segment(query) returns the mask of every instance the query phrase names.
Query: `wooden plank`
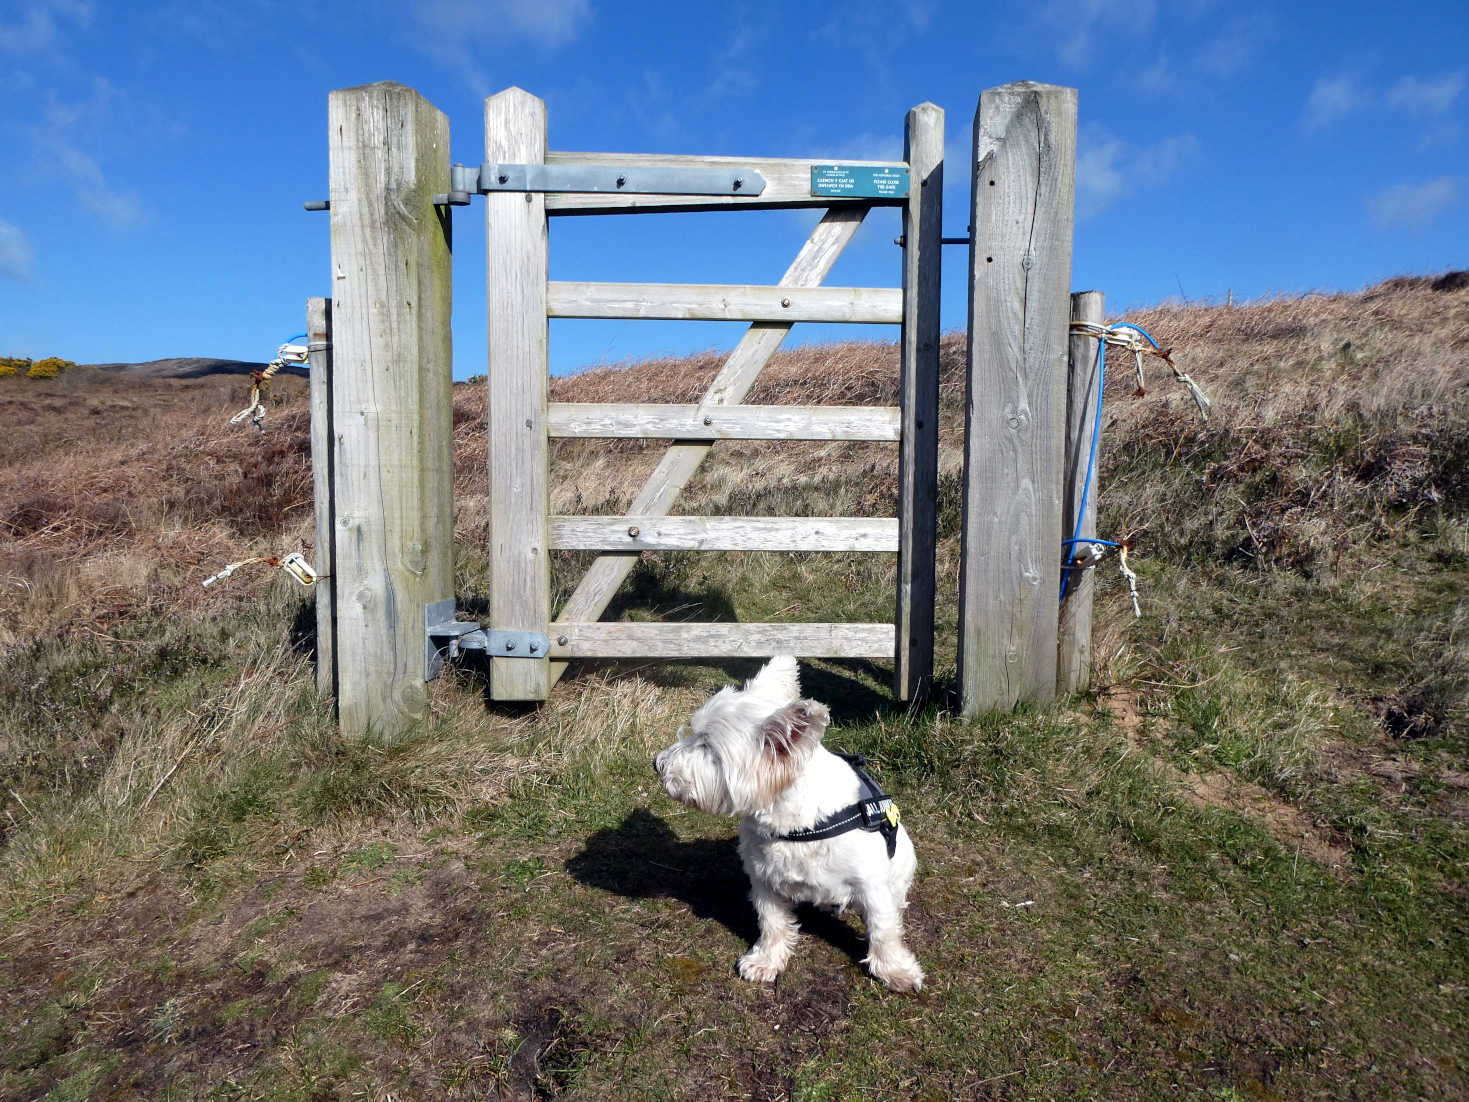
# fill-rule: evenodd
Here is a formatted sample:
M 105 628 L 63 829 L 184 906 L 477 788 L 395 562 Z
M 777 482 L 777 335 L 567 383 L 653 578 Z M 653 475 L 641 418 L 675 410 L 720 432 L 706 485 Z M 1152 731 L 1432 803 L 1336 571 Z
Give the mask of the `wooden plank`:
M 413 90 L 391 82 L 331 92 L 329 114 L 334 459 L 336 648 L 341 731 L 345 737 L 396 737 L 420 726 L 427 718 L 424 605 L 452 595 L 452 412 L 448 396 L 452 380 L 450 235 L 448 223 L 431 201 L 448 187 L 450 150 L 448 120 Z
M 551 548 L 565 550 L 631 551 L 654 550 L 731 551 L 832 551 L 893 552 L 898 550 L 898 522 L 896 518 L 678 516 L 670 517 L 621 516 L 552 516 L 548 524 Z
M 781 654 L 795 654 L 807 657 L 832 657 L 890 659 L 893 653 L 893 625 L 885 623 L 745 623 L 559 622 L 552 628 L 552 658 L 561 661 L 586 658 L 659 658 L 766 657 Z
M 975 119 L 972 187 L 965 510 L 962 547 L 959 663 L 963 715 L 1012 707 L 1021 700 L 1043 701 L 1055 696 L 1061 535 L 1061 495 L 1066 415 L 1065 367 L 1068 331 L 1077 98 L 1075 90 L 1023 81 L 983 92 Z
M 547 279 L 547 229 L 544 195 L 526 192 L 486 194 L 487 255 L 494 259 L 488 271 L 488 409 L 490 546 L 489 551 L 489 600 L 496 629 L 543 631 L 550 619 L 550 583 L 546 528 L 548 497 L 548 444 L 546 430 L 548 367 L 546 291 Z M 485 100 L 485 157 L 487 162 L 538 163 L 545 159 L 547 118 L 544 102 L 516 87 Z M 495 700 L 545 700 L 550 686 L 545 659 L 490 658 L 490 697 Z
M 902 291 L 896 288 L 805 288 L 704 284 L 551 282 L 547 293 L 547 313 L 552 318 L 695 320 L 898 324 L 902 321 Z
M 1066 537 L 1095 536 L 1099 471 L 1094 472 L 1090 493 L 1084 493 L 1097 421 L 1098 385 L 1103 345 L 1085 334 L 1072 334 L 1068 343 L 1067 427 L 1063 495 L 1063 530 Z M 1059 614 L 1057 692 L 1062 695 L 1085 691 L 1090 685 L 1092 658 L 1091 638 L 1094 596 L 1094 571 L 1072 568 L 1067 573 Z M 1088 291 L 1071 294 L 1071 321 L 1097 325 L 1104 324 L 1104 293 Z M 1083 497 L 1087 500 L 1078 525 L 1077 520 Z M 1069 559 L 1069 549 L 1063 549 L 1063 563 Z
M 705 409 L 738 405 L 753 386 L 762 368 L 779 346 L 792 325 L 759 323 L 752 325 L 723 365 L 699 407 Z M 814 230 L 781 280 L 781 286 L 818 286 L 859 227 L 868 209 L 864 206 L 846 206 L 829 210 Z M 711 444 L 679 444 L 670 447 L 630 507 L 631 514 L 654 516 L 665 514 L 710 450 Z M 602 556 L 595 561 L 558 615 L 558 621 L 591 621 L 600 616 L 637 560 L 636 552 Z M 552 661 L 552 683 L 564 673 L 565 662 Z
M 686 440 L 744 439 L 749 440 L 825 440 L 894 441 L 899 440 L 899 407 L 797 406 L 742 406 L 705 409 L 695 405 L 551 403 L 548 408 L 548 432 L 552 438 L 662 438 Z
M 826 159 L 749 158 L 551 151 L 547 155 L 547 164 L 580 163 L 613 166 L 633 166 L 653 163 L 676 167 L 706 167 L 732 170 L 755 168 L 766 177 L 766 187 L 759 196 L 720 196 L 584 194 L 547 194 L 547 213 L 556 215 L 636 213 L 654 211 L 700 211 L 742 209 L 832 208 L 844 205 L 867 206 L 902 206 L 904 199 L 842 198 L 810 195 L 811 166 L 838 163 L 847 165 L 902 168 L 903 162 Z
M 935 105 L 926 102 L 910 110 L 906 122 L 906 158 L 910 167 L 910 194 L 903 213 L 903 322 L 900 340 L 900 382 L 902 426 L 899 466 L 899 514 L 901 533 L 895 620 L 896 641 L 895 692 L 902 701 L 925 697 L 932 678 L 934 647 L 936 526 L 937 522 L 940 295 L 944 138 L 944 112 Z
M 318 576 L 314 589 L 316 620 L 316 681 L 318 694 L 337 702 L 336 641 L 334 519 L 332 396 L 331 299 L 309 298 L 307 305 L 307 334 L 309 353 L 310 439 L 312 464 L 315 531 L 314 567 Z

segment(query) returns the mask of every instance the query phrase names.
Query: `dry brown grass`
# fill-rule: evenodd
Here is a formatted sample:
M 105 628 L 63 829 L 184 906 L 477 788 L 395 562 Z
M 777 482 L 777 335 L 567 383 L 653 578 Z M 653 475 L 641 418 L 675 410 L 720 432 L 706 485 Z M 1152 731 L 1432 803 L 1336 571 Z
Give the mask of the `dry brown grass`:
M 1204 384 L 1231 426 L 1266 426 L 1296 419 L 1305 411 L 1324 421 L 1346 412 L 1376 413 L 1402 410 L 1455 398 L 1469 379 L 1469 297 L 1462 282 L 1399 277 L 1362 292 L 1284 296 L 1236 306 L 1165 306 L 1137 311 L 1127 318 L 1149 330 L 1162 343 L 1178 349 L 1180 366 Z M 1153 398 L 1165 391 L 1168 404 L 1181 409 L 1189 404 L 1185 395 L 1155 368 L 1149 368 Z M 1120 371 L 1114 376 L 1119 391 L 1132 388 Z
M 51 381 L 9 380 L 0 389 L 0 419 L 8 430 L 0 446 L 0 647 L 37 634 L 102 629 L 135 611 L 195 611 L 207 602 L 229 604 L 230 593 L 204 591 L 197 584 L 230 560 L 308 546 L 313 523 L 307 411 L 301 382 L 289 378 L 276 387 L 266 435 L 227 422 L 245 400 L 240 380 L 127 380 L 91 373 Z
M 842 708 L 842 746 L 871 755 L 912 816 L 926 871 L 911 928 L 935 982 L 915 1018 L 863 981 L 852 929 L 829 921 L 776 992 L 732 986 L 729 963 L 753 936 L 729 828 L 672 808 L 647 762 L 725 669 L 581 669 L 537 710 L 485 706 L 482 677 L 467 662 L 433 685 L 430 729 L 398 744 L 341 743 L 312 682 L 307 601 L 278 572 L 262 569 L 205 591 L 198 581 L 244 555 L 311 545 L 306 404 L 284 386 L 262 437 L 226 422 L 243 403 L 243 381 L 0 381 L 0 803 L 1 967 L 13 1013 L 0 1016 L 0 1095 L 23 1097 L 205 1092 L 227 1080 L 251 1095 L 541 1096 L 566 1084 L 588 1097 L 626 1097 L 629 1082 L 687 1095 L 689 1055 L 733 1095 L 856 1094 L 864 1077 L 898 1094 L 915 1080 L 957 1096 L 978 1080 L 1040 1096 L 1161 1094 L 1181 1084 L 1221 1097 L 1462 1095 L 1462 990 L 1441 980 L 1462 964 L 1462 722 L 1469 667 L 1462 582 L 1469 551 L 1465 389 L 1469 286 L 1404 279 L 1365 292 L 1135 313 L 1216 400 L 1209 426 L 1155 364 L 1143 399 L 1115 365 L 1102 486 L 1103 525 L 1139 535 L 1146 619 L 1136 624 L 1114 573 L 1100 586 L 1096 652 L 1137 706 L 1119 732 L 1085 699 L 966 724 L 938 709 L 904 715 L 856 664 L 812 663 L 808 687 Z M 722 599 L 743 618 L 871 619 L 891 610 L 888 557 L 667 556 L 641 561 L 628 614 L 685 617 Z M 686 491 L 682 511 L 892 511 L 895 447 L 728 442 Z M 778 354 L 751 402 L 893 404 L 898 381 L 893 346 L 848 344 Z M 568 512 L 624 509 L 662 444 L 558 443 L 552 509 Z M 454 388 L 460 591 L 484 572 L 484 382 Z M 942 342 L 941 619 L 952 647 L 965 347 L 955 333 Z M 712 354 L 553 381 L 554 399 L 695 401 L 720 362 Z M 1372 786 L 1391 774 L 1402 793 L 1379 801 Z M 539 1077 L 563 1053 L 567 1079 Z
M 240 379 L 137 381 L 81 372 L 54 381 L 6 380 L 0 391 L 0 593 L 0 647 L 41 631 L 102 629 L 137 606 L 177 612 L 230 603 L 261 580 L 210 592 L 191 585 L 233 559 L 311 546 L 311 488 L 304 384 L 280 379 L 265 437 L 226 421 L 244 401 Z M 1159 338 L 1216 402 L 1210 427 L 1202 430 L 1187 395 L 1150 359 L 1148 396 L 1135 399 L 1129 363 L 1111 355 L 1105 476 L 1126 479 L 1127 446 L 1204 451 L 1223 438 L 1231 442 L 1201 489 L 1218 491 L 1263 469 L 1282 474 L 1274 500 L 1249 515 L 1253 538 L 1263 549 L 1294 538 L 1324 555 L 1335 537 L 1308 516 L 1321 489 L 1300 442 L 1317 427 L 1348 416 L 1361 422 L 1358 438 L 1345 443 L 1339 479 L 1371 484 L 1380 499 L 1401 504 L 1464 491 L 1469 479 L 1435 444 L 1469 383 L 1469 290 L 1452 278 L 1390 280 L 1359 294 L 1310 294 L 1235 306 L 1159 306 L 1128 315 Z M 895 489 L 896 449 L 879 445 L 725 442 L 691 485 L 680 508 L 718 511 L 771 487 L 799 488 L 817 481 L 861 483 L 855 512 L 889 514 Z M 747 401 L 764 404 L 894 404 L 898 396 L 896 345 L 855 342 L 782 351 L 774 357 Z M 663 451 L 662 442 L 558 442 L 553 450 L 552 511 L 614 513 L 626 508 Z M 660 359 L 551 380 L 552 400 L 697 402 L 723 360 L 710 353 L 687 360 Z M 454 387 L 457 537 L 475 547 L 487 542 L 485 387 L 483 380 Z M 949 333 L 941 344 L 941 471 L 954 476 L 961 470 L 965 351 L 962 333 Z M 1122 534 L 1140 533 L 1171 506 L 1155 492 L 1117 502 Z

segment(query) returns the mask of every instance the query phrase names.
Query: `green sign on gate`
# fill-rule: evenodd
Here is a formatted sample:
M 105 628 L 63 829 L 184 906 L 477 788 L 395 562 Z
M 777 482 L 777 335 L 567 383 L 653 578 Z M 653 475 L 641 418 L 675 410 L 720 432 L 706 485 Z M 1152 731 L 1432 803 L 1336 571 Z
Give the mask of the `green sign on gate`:
M 810 195 L 858 198 L 906 198 L 909 191 L 909 171 L 906 165 L 877 165 L 812 164 Z

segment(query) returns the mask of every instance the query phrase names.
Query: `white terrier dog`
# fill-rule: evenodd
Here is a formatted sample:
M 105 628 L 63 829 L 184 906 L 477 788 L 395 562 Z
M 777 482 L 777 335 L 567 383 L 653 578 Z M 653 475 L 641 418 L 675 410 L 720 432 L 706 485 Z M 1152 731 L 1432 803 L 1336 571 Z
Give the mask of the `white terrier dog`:
M 860 759 L 844 759 L 820 745 L 831 716 L 824 704 L 801 698 L 796 658 L 778 655 L 741 689 L 724 687 L 696 711 L 677 742 L 657 755 L 654 765 L 669 796 L 708 813 L 741 815 L 739 851 L 749 879 L 760 930 L 759 940 L 738 962 L 739 975 L 751 981 L 772 983 L 786 967 L 798 936 L 794 905 L 803 901 L 842 910 L 852 905 L 864 916 L 870 951 L 864 962 L 876 978 L 897 992 L 919 991 L 925 974 L 902 939 L 902 915 L 916 867 L 914 848 L 891 800 L 860 769 Z

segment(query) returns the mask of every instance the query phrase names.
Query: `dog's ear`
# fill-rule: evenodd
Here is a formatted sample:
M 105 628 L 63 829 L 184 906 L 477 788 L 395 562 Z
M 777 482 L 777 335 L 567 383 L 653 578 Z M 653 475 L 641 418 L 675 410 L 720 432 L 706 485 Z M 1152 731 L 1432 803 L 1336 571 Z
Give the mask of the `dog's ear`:
M 761 735 L 766 753 L 778 759 L 805 758 L 820 741 L 831 719 L 827 707 L 816 700 L 804 699 L 787 704 L 768 717 L 762 724 Z
M 796 658 L 790 654 L 772 657 L 761 670 L 746 683 L 745 690 L 773 700 L 794 701 L 800 697 L 799 669 Z
M 829 712 L 825 706 L 815 700 L 794 700 L 781 707 L 762 722 L 760 729 L 761 746 L 755 773 L 757 806 L 768 806 L 800 775 L 830 721 Z

